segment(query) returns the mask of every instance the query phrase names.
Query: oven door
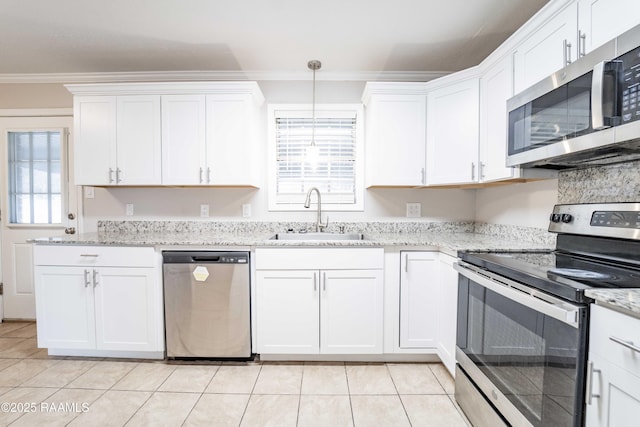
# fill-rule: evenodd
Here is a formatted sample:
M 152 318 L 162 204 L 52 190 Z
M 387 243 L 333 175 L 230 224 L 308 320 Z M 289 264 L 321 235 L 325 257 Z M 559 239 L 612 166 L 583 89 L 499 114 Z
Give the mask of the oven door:
M 459 274 L 458 323 L 456 356 L 458 364 L 502 416 L 512 425 L 555 426 L 582 426 L 584 395 L 584 375 L 586 367 L 587 306 L 573 305 L 494 274 L 463 263 L 458 263 L 455 267 Z

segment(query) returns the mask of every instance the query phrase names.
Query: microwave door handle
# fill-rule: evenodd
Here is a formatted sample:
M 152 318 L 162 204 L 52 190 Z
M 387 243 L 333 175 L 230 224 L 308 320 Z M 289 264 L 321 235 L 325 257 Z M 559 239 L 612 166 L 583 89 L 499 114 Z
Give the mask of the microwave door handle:
M 615 110 L 616 96 L 615 80 L 617 79 L 617 66 L 616 62 L 603 61 L 595 65 L 593 69 L 591 93 L 591 100 L 592 128 L 595 130 L 601 130 L 612 126 L 611 121 L 616 114 Z

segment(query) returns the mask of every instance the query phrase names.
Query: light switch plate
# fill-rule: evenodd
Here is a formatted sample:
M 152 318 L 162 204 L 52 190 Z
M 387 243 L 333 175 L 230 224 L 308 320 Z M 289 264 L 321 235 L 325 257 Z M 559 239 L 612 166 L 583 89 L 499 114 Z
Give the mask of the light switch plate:
M 134 212 L 134 205 L 130 203 L 126 204 L 126 215 L 129 216 L 133 216 Z
M 406 203 L 406 217 L 414 218 L 419 217 L 421 217 L 421 203 L 416 202 L 414 203 Z
M 207 204 L 201 204 L 200 207 L 200 217 L 206 218 L 209 217 L 209 205 Z

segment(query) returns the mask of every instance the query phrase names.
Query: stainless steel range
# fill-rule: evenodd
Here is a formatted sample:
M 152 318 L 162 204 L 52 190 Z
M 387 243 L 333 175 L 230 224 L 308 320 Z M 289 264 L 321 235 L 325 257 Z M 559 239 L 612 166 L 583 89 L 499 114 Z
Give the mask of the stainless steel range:
M 556 205 L 550 218 L 549 231 L 558 233 L 556 250 L 547 252 L 459 252 L 460 261 L 455 267 L 459 273 L 456 398 L 470 420 L 476 426 L 516 425 L 547 426 L 583 426 L 584 420 L 586 369 L 590 299 L 583 294 L 586 289 L 603 288 L 640 287 L 640 203 L 610 203 L 604 204 Z

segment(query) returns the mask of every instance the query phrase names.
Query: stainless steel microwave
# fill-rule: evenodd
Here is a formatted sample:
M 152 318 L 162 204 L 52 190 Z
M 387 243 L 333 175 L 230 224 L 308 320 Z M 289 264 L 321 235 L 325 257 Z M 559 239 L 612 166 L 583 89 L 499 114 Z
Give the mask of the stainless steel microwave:
M 508 137 L 507 166 L 538 167 L 556 169 L 602 165 L 640 159 L 640 26 L 637 26 L 526 90 L 508 100 Z

